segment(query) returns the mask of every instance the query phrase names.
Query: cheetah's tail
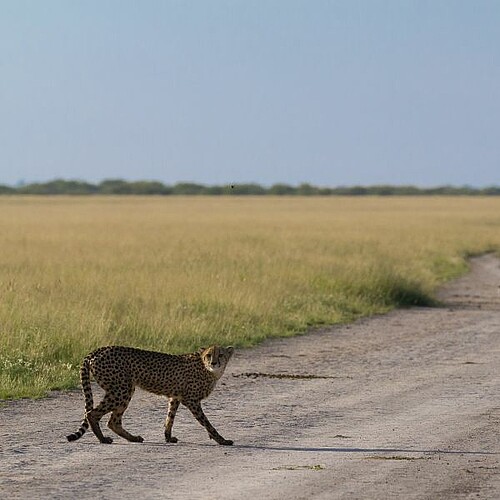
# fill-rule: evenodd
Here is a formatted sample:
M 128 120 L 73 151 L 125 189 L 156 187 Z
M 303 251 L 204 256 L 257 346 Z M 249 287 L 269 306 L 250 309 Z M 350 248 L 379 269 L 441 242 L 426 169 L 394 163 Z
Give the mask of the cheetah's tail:
M 80 372 L 81 383 L 85 399 L 85 415 L 80 427 L 76 432 L 66 436 L 67 440 L 71 442 L 76 440 L 82 437 L 89 428 L 89 424 L 86 416 L 93 408 L 93 398 L 90 381 L 90 362 L 88 357 L 84 359 Z

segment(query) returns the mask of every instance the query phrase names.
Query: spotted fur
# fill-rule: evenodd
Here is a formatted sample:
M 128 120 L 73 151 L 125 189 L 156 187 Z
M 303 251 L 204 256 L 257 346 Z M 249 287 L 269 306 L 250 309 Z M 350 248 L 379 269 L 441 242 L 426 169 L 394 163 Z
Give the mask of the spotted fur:
M 135 442 L 143 442 L 143 438 L 129 433 L 122 426 L 122 416 L 128 406 L 136 387 L 169 397 L 169 407 L 165 427 L 165 438 L 167 442 L 174 443 L 178 440 L 171 435 L 175 416 L 180 403 L 187 407 L 198 421 L 208 431 L 209 437 L 222 445 L 232 445 L 233 441 L 224 439 L 211 424 L 202 410 L 201 401 L 211 393 L 233 353 L 233 348 L 214 346 L 184 355 L 174 355 L 119 346 L 102 347 L 91 353 L 84 359 L 80 373 L 82 387 L 85 399 L 85 414 L 84 419 L 78 431 L 67 436 L 68 441 L 78 440 L 90 426 L 101 443 L 112 443 L 112 438 L 103 435 L 98 423 L 105 414 L 112 412 L 108 425 L 110 429 L 123 438 Z M 102 402 L 94 408 L 90 379 L 92 375 L 105 392 Z

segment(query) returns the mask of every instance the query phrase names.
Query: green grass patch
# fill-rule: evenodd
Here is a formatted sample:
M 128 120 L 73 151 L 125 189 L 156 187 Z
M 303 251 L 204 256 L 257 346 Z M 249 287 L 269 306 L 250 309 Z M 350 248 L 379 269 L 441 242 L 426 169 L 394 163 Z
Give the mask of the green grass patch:
M 315 464 L 313 465 L 285 465 L 276 467 L 271 469 L 271 470 L 276 471 L 292 471 L 307 470 L 318 471 L 325 470 L 325 466 L 324 466 L 320 464 Z

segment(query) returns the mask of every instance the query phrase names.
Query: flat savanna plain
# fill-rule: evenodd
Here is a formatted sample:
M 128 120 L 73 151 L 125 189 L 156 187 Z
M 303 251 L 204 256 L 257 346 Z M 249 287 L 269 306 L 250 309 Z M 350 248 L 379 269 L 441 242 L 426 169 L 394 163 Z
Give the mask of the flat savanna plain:
M 90 431 L 76 443 L 66 443 L 65 435 L 77 429 L 84 410 L 80 391 L 54 392 L 42 400 L 5 401 L 0 408 L 0 492 L 4 498 L 375 498 L 498 498 L 500 493 L 498 456 L 500 331 L 499 262 L 491 254 L 472 261 L 472 272 L 443 289 L 437 297 L 446 304 L 438 306 L 434 295 L 439 284 L 466 271 L 466 256 L 500 249 L 500 200 L 491 198 L 33 198 L 0 198 L 0 231 L 2 246 L 0 269 L 0 397 L 41 396 L 49 389 L 75 386 L 81 357 L 97 345 L 116 343 L 176 352 L 187 351 L 212 342 L 237 345 L 237 352 L 214 394 L 204 404 L 207 415 L 226 438 L 236 440 L 233 448 L 215 445 L 187 411 L 180 410 L 173 430 L 180 443 L 173 445 L 162 442 L 166 401 L 138 390 L 124 419 L 125 428 L 144 436 L 146 442 L 136 445 L 117 438 L 112 445 L 100 445 Z M 396 306 L 417 306 L 380 315 Z M 268 337 L 281 337 L 247 349 Z M 347 323 L 319 329 L 313 325 Z M 308 335 L 289 337 L 309 329 Z
M 468 197 L 359 198 L 339 197 L 0 197 L 0 235 L 2 247 L 0 265 L 0 398 L 44 395 L 48 389 L 74 387 L 78 380 L 78 367 L 84 355 L 97 346 L 114 343 L 173 352 L 186 352 L 214 342 L 242 347 L 254 345 L 266 338 L 290 336 L 316 325 L 341 323 L 406 305 L 432 305 L 434 289 L 443 281 L 466 271 L 466 256 L 500 249 L 500 198 Z

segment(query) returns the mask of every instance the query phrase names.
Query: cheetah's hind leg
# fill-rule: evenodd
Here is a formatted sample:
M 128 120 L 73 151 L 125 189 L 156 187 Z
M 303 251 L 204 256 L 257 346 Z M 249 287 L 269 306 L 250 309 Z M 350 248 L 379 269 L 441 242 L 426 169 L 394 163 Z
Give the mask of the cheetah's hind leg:
M 113 390 L 108 390 L 105 394 L 103 399 L 99 405 L 86 414 L 87 420 L 94 433 L 101 443 L 108 444 L 112 443 L 113 439 L 109 437 L 105 437 L 102 432 L 99 423 L 102 417 L 108 413 L 113 412 L 108 425 L 111 429 L 119 435 L 127 439 L 130 437 L 135 441 L 139 441 L 140 436 L 133 436 L 124 430 L 121 424 L 121 416 L 127 407 L 133 393 L 133 389 L 129 387 L 125 388 L 118 387 L 114 387 Z M 117 401 L 114 394 L 127 394 Z
M 127 407 L 128 406 L 121 406 L 113 411 L 109 421 L 108 426 L 113 432 L 129 441 L 134 442 L 143 442 L 144 440 L 141 436 L 137 435 L 132 435 L 122 427 L 122 416 Z

